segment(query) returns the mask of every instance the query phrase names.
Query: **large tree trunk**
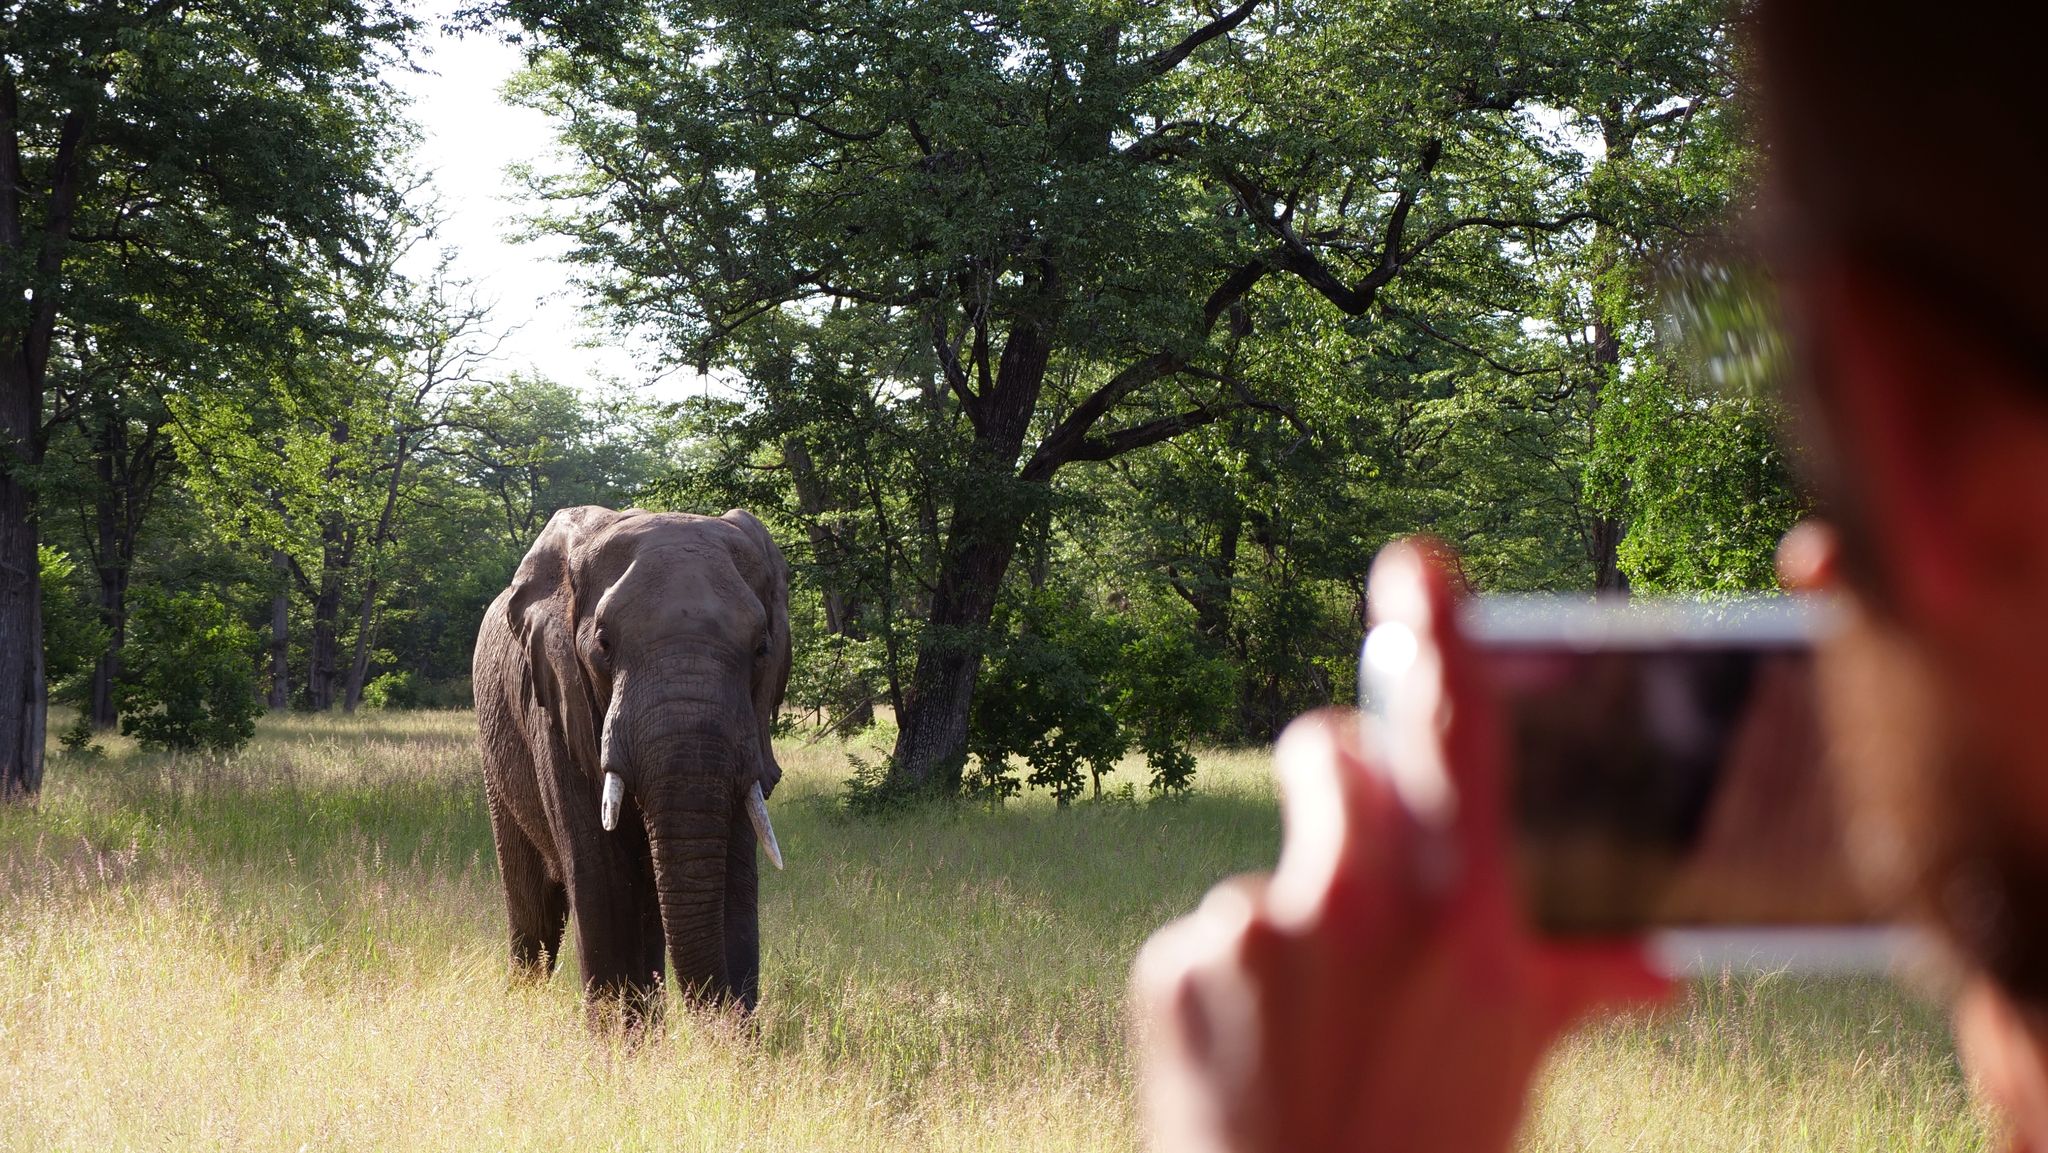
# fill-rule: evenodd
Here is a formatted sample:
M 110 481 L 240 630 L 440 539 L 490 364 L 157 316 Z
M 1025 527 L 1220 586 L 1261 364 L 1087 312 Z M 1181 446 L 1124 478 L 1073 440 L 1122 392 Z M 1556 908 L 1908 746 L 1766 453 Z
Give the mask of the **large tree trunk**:
M 1022 525 L 1014 496 L 984 505 L 968 498 L 958 502 L 948 533 L 948 547 L 907 693 L 890 774 L 890 787 L 949 795 L 958 791 L 964 768 L 972 696 L 982 660 L 985 636 L 1005 573 L 1015 552 Z
M 351 713 L 358 707 L 362 698 L 375 628 L 375 598 L 377 582 L 373 576 L 365 580 L 365 589 L 360 606 L 357 632 L 353 656 L 344 687 L 343 704 L 344 711 Z
M 982 660 L 985 637 L 1001 585 L 1020 539 L 1028 503 L 1021 489 L 1033 483 L 1018 477 L 1017 464 L 1049 363 L 1054 316 L 1018 321 L 1006 342 L 992 386 L 978 398 L 976 431 L 962 485 L 953 493 L 953 507 L 932 604 L 899 721 L 899 734 L 886 783 L 891 790 L 928 792 L 948 796 L 957 793 L 963 775 L 972 697 Z
M 40 460 L 39 428 L 41 401 L 40 374 L 31 374 L 18 354 L 7 363 L 0 384 L 0 801 L 32 796 L 41 788 L 46 716 L 37 526 L 33 514 L 32 478 Z
M 86 181 L 85 162 L 100 90 L 95 84 L 84 87 L 81 104 L 64 115 L 47 177 L 49 193 L 39 237 L 27 236 L 21 196 L 31 188 L 23 173 L 17 78 L 11 61 L 0 69 L 0 242 L 17 268 L 26 267 L 31 251 L 41 284 L 28 297 L 28 325 L 0 332 L 0 506 L 0 801 L 33 796 L 39 791 L 43 772 L 47 709 L 41 612 L 40 565 L 33 484 L 42 459 L 41 421 L 47 365 L 57 320 L 58 283 L 80 192 Z
M 1629 590 L 1626 574 L 1619 567 L 1618 548 L 1627 531 L 1626 523 L 1608 510 L 1594 510 L 1589 516 L 1587 549 L 1594 572 L 1596 592 L 1605 594 L 1626 595 Z M 1598 376 L 1594 391 L 1594 408 L 1596 412 L 1608 385 L 1612 383 L 1619 370 L 1620 344 L 1614 329 L 1603 316 L 1594 326 L 1593 365 Z
M 320 585 L 313 601 L 313 632 L 307 679 L 307 704 L 314 711 L 326 711 L 334 705 L 338 663 L 338 624 L 343 592 L 343 577 L 348 564 L 348 533 L 338 518 L 332 518 L 323 530 L 323 560 Z
M 272 568 L 277 571 L 278 584 L 272 598 L 271 613 L 270 662 L 271 678 L 267 705 L 273 711 L 282 711 L 289 706 L 289 625 L 290 565 L 282 550 L 273 550 Z
M 98 483 L 95 495 L 95 568 L 98 581 L 97 605 L 101 624 L 107 631 L 106 646 L 96 661 L 91 683 L 90 722 L 95 729 L 112 729 L 118 721 L 114 689 L 120 677 L 125 640 L 126 602 L 135 545 L 137 520 L 127 440 L 127 421 L 117 412 L 102 412 L 94 436 L 95 467 Z

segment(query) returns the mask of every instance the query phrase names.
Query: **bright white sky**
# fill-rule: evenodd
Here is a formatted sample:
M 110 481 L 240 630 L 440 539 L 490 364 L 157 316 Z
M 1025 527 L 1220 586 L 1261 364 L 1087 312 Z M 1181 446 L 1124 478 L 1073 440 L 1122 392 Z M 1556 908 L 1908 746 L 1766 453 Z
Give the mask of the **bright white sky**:
M 570 267 L 554 259 L 567 245 L 554 237 L 514 244 L 522 209 L 520 187 L 506 172 L 516 162 L 548 168 L 554 142 L 547 118 L 535 111 L 511 106 L 501 99 L 502 86 L 519 66 L 518 51 L 489 35 L 447 36 L 438 31 L 450 4 L 422 4 L 424 73 L 397 72 L 391 79 L 415 100 L 409 112 L 423 134 L 417 164 L 430 174 L 444 221 L 438 241 L 416 252 L 408 271 L 424 276 L 443 247 L 455 249 L 455 275 L 471 281 L 480 299 L 493 305 L 490 328 L 507 334 L 490 373 L 529 372 L 590 392 L 614 381 L 662 399 L 677 399 L 702 388 L 692 372 L 675 372 L 656 383 L 653 359 L 585 320 Z

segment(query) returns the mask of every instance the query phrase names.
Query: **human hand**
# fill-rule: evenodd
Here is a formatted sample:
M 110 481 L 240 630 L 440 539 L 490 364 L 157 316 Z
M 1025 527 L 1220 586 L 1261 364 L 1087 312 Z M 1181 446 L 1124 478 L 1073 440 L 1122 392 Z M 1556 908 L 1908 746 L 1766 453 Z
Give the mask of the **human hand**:
M 1454 621 L 1455 593 L 1440 549 L 1407 541 L 1387 548 L 1375 564 L 1370 586 L 1377 619 L 1406 624 L 1419 643 L 1386 743 L 1397 759 L 1380 772 L 1367 762 L 1361 720 L 1349 710 L 1325 710 L 1296 720 L 1276 747 L 1286 835 L 1275 874 L 1226 880 L 1193 913 L 1155 934 L 1136 962 L 1133 987 L 1144 1113 L 1155 1148 L 1193 1153 L 1295 1150 L 1501 1151 L 1512 1143 L 1529 1085 L 1547 1046 L 1570 1023 L 1599 1006 L 1661 1000 L 1668 984 L 1649 970 L 1637 943 L 1564 944 L 1535 938 L 1522 923 L 1508 885 L 1498 724 Z

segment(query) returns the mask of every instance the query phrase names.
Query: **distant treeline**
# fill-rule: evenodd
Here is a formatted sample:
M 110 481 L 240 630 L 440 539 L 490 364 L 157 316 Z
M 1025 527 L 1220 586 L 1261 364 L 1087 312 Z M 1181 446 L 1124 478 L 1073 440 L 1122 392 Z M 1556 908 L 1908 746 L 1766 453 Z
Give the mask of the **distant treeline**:
M 401 254 L 434 243 L 385 67 L 411 49 L 408 16 L 310 1 L 282 9 L 285 31 L 114 5 L 89 18 L 33 4 L 9 34 L 25 230 L 5 264 L 12 403 L 27 403 L 0 491 L 0 563 L 30 572 L 50 688 L 92 727 L 123 723 L 151 741 L 233 747 L 256 709 L 461 703 L 476 619 L 553 509 L 587 502 L 761 514 L 795 564 L 793 723 L 898 726 L 893 755 L 857 775 L 859 796 L 1100 787 L 1126 753 L 1143 753 L 1153 788 L 1185 788 L 1191 742 L 1263 742 L 1303 708 L 1351 698 L 1370 557 L 1391 536 L 1427 530 L 1455 543 L 1476 588 L 1744 588 L 1769 582 L 1771 544 L 1799 507 L 1774 437 L 1768 301 L 1719 239 L 1752 194 L 1738 55 L 1723 3 L 1564 4 L 1538 20 L 1514 5 L 1325 0 L 1192 11 L 1146 3 L 811 3 L 753 8 L 744 21 L 690 0 L 485 5 L 465 19 L 516 33 L 530 60 L 516 96 L 553 117 L 573 165 L 535 185 L 539 225 L 567 237 L 604 314 L 720 385 L 669 408 L 496 371 L 488 313 L 448 274 L 400 275 Z M 0 640 L 31 634 L 10 594 L 0 595 Z M 229 115 L 299 126 L 293 136 L 217 127 Z M 0 750 L 23 749 L 35 715 L 7 716 Z M 15 751 L 5 779 L 32 788 L 29 753 Z

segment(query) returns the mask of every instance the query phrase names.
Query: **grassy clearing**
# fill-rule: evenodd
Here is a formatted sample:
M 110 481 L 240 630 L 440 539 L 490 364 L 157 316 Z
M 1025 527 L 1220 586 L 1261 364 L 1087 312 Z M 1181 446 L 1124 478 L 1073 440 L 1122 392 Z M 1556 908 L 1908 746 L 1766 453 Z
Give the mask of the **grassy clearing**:
M 1204 758 L 1200 796 L 1178 804 L 1085 804 L 1063 813 L 1032 797 L 997 814 L 973 808 L 864 822 L 840 816 L 834 798 L 847 771 L 844 747 L 788 744 L 774 810 L 790 868 L 764 882 L 764 995 L 757 1033 L 675 1011 L 657 1037 L 631 1048 L 584 1031 L 570 960 L 551 984 L 516 988 L 505 981 L 499 897 L 468 714 L 416 713 L 266 721 L 256 744 L 226 765 L 115 750 L 103 761 L 54 760 L 40 809 L 0 812 L 0 1147 L 12 1149 L 1129 1149 L 1135 1145 L 1121 1024 L 1123 975 L 1137 943 L 1222 874 L 1270 863 L 1278 831 L 1263 755 L 1224 753 Z M 1879 984 L 1760 981 L 1709 985 L 1664 1019 L 1588 1029 L 1560 1052 L 1528 1140 L 1529 1149 L 1976 1149 L 1986 1145 L 1933 1012 Z

